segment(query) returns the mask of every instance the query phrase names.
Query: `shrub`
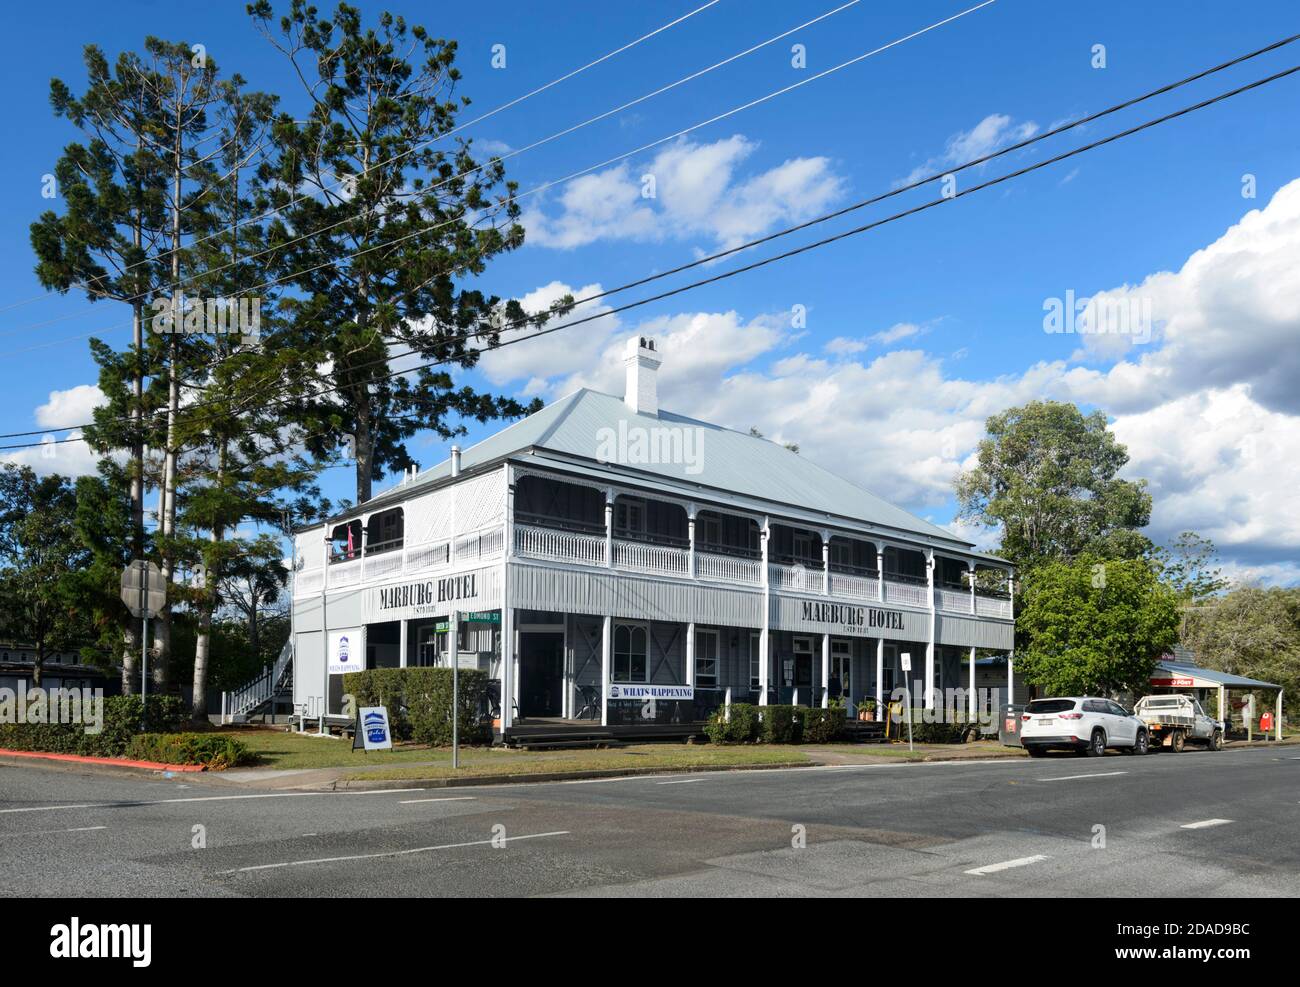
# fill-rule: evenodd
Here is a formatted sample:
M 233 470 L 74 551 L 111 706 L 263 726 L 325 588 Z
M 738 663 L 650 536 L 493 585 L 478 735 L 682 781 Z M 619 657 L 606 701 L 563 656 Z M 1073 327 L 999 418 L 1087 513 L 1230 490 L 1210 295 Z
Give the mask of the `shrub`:
M 356 707 L 385 706 L 389 714 L 390 728 L 396 738 L 434 746 L 450 746 L 452 739 L 452 669 L 439 667 L 375 669 L 345 674 L 343 684 L 344 692 L 353 696 Z M 469 744 L 491 742 L 491 724 L 480 714 L 486 703 L 487 675 L 483 671 L 460 669 L 459 674 L 459 693 L 458 714 L 460 741 Z
M 808 743 L 829 743 L 841 738 L 845 734 L 846 712 L 844 706 L 832 706 L 828 708 L 811 708 L 804 711 L 804 719 L 803 742 Z
M 803 708 L 789 705 L 769 705 L 761 709 L 761 735 L 764 742 L 782 744 L 799 744 L 802 740 L 804 719 Z
M 187 709 L 182 699 L 176 696 L 158 695 L 148 697 L 147 703 L 138 696 L 117 696 L 104 698 L 102 729 L 97 733 L 87 733 L 83 724 L 0 724 L 0 747 L 15 750 L 76 754 L 84 756 L 119 757 L 125 754 L 131 742 L 139 733 L 143 720 L 151 729 L 175 732 L 186 721 Z M 147 704 L 148 717 L 144 719 Z
M 759 722 L 758 717 L 758 707 L 747 703 L 733 703 L 730 708 L 730 720 L 726 720 L 726 707 L 720 707 L 711 715 L 704 730 L 713 743 L 748 743 L 757 739 Z
M 219 734 L 205 733 L 150 733 L 133 736 L 125 754 L 132 759 L 180 765 L 201 764 L 212 770 L 222 770 L 251 762 L 254 758 L 247 746 L 237 739 Z
M 946 744 L 959 744 L 965 742 L 968 730 L 964 713 L 957 713 L 955 719 L 945 722 L 925 722 L 927 711 L 932 716 L 939 714 L 939 710 L 928 711 L 917 708 L 911 710 L 913 729 L 912 736 L 915 741 L 921 743 Z M 906 737 L 906 721 L 899 723 L 899 737 Z

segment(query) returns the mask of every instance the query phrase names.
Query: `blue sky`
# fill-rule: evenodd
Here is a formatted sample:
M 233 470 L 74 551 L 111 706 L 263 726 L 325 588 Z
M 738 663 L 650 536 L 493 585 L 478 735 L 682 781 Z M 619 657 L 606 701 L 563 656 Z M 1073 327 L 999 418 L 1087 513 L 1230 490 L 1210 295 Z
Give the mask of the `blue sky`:
M 1104 408 L 1135 456 L 1129 475 L 1151 479 L 1158 540 L 1189 526 L 1215 537 L 1236 576 L 1295 582 L 1298 404 L 1294 395 L 1300 221 L 1300 149 L 1295 137 L 1300 77 L 1291 78 L 1085 156 L 755 273 L 506 350 L 470 378 L 500 391 L 554 398 L 575 386 L 620 387 L 613 355 L 630 332 L 651 331 L 664 340 L 664 406 L 799 444 L 804 454 L 939 524 L 952 520 L 951 479 L 971 453 L 986 415 L 1039 395 Z M 1297 31 L 1293 3 L 1206 3 L 998 2 L 778 98 L 525 201 L 530 244 L 488 268 L 484 288 L 543 302 L 568 289 L 615 285 L 890 188 L 919 169 L 942 170 L 963 157 L 1120 101 Z M 74 130 L 51 115 L 45 91 L 51 75 L 82 88 L 81 45 L 95 41 L 112 55 L 151 34 L 204 45 L 221 66 L 301 107 L 297 84 L 236 3 L 72 3 L 10 10 L 3 62 L 16 78 L 8 108 L 11 139 L 0 166 L 8 235 L 0 238 L 0 306 L 38 296 L 26 225 L 47 206 L 39 183 Z M 689 84 L 506 163 L 524 191 L 676 132 L 952 15 L 975 1 L 863 2 Z M 704 2 L 617 4 L 576 2 L 431 5 L 396 1 L 385 7 L 456 41 L 474 117 L 655 29 Z M 707 66 L 838 6 L 838 2 L 720 2 L 668 31 L 466 132 L 495 150 L 521 147 Z M 83 336 L 124 323 L 123 311 L 56 296 L 0 312 L 0 375 L 7 397 L 2 432 L 83 421 L 93 400 L 94 368 Z M 979 177 L 994 175 L 1297 63 L 1300 43 L 987 167 Z M 1070 292 L 1151 303 L 1157 330 L 1149 341 L 1089 340 L 1043 332 L 1044 301 Z M 85 457 L 66 445 L 52 461 L 25 452 L 16 457 L 64 473 L 87 469 Z M 445 444 L 417 438 L 411 451 L 426 467 L 446 457 Z M 655 200 L 634 195 L 646 173 L 656 174 Z M 332 472 L 330 493 L 346 493 L 347 470 Z M 793 43 L 806 46 L 806 68 L 791 66 Z M 491 67 L 493 45 L 505 45 L 506 68 Z M 1256 198 L 1243 198 L 1243 175 L 1255 176 Z M 791 326 L 792 307 L 804 306 L 806 326 Z M 1093 68 L 1095 45 L 1105 45 L 1105 68 Z

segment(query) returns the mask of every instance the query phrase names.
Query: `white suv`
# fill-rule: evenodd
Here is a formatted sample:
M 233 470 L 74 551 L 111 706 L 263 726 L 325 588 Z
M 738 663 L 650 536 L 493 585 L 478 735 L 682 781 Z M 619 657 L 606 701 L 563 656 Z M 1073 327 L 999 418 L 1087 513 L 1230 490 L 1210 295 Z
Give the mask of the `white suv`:
M 1122 748 L 1137 754 L 1147 754 L 1149 747 L 1149 734 L 1145 723 L 1112 700 L 1092 697 L 1064 697 L 1031 701 L 1022 715 L 1020 740 L 1030 756 L 1039 757 L 1049 748 L 1067 748 L 1093 756 L 1102 756 L 1107 748 Z

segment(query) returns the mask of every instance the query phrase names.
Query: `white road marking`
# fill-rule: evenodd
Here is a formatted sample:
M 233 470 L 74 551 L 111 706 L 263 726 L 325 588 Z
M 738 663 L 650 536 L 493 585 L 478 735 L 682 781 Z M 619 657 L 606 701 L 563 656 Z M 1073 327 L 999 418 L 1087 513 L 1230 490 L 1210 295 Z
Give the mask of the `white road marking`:
M 18 837 L 23 836 L 46 835 L 52 835 L 68 833 L 88 832 L 108 829 L 106 826 L 101 825 L 99 826 L 93 826 L 41 831 L 17 832 L 5 834 L 0 834 L 0 839 L 4 836 L 11 836 Z
M 1200 829 L 1213 827 L 1232 823 L 1233 820 L 1218 818 L 1213 818 L 1196 822 L 1181 825 L 1180 828 L 1187 829 Z
M 125 808 L 172 804 L 280 798 L 346 796 L 406 793 L 426 790 L 422 788 L 401 788 L 380 790 L 333 792 L 286 792 L 217 796 L 207 796 L 152 800 L 87 803 L 0 809 L 0 814 L 37 812 L 80 809 Z
M 963 873 L 975 876 L 982 876 L 1014 868 L 1022 867 L 1049 859 L 1047 855 L 1038 854 L 1031 856 L 1012 860 L 967 870 Z
M 459 801 L 476 800 L 476 797 L 468 796 L 461 796 L 459 797 L 451 797 L 435 798 L 412 800 L 403 800 L 398 803 L 403 805 Z
M 569 831 L 550 832 L 509 837 L 493 838 L 482 840 L 414 848 L 403 850 L 292 861 L 250 866 L 219 872 L 223 874 L 231 874 L 311 865 L 403 856 L 449 849 L 462 848 L 564 835 L 569 835 Z
M 706 779 L 700 778 L 688 778 L 686 779 L 680 779 L 656 782 L 659 785 L 670 785 L 701 782 Z
M 1051 782 L 1115 776 L 1128 774 L 1128 771 L 1122 771 L 1102 772 L 1094 772 L 1092 773 L 1036 779 L 1041 782 Z

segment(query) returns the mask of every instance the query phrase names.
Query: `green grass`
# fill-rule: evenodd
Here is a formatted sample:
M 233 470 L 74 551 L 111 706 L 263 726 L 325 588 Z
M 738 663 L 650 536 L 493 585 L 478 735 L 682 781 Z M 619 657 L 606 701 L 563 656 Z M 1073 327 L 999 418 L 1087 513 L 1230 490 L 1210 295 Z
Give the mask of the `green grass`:
M 456 776 L 477 777 L 514 774 L 563 773 L 608 770 L 644 770 L 699 769 L 808 763 L 808 758 L 795 747 L 689 745 L 656 743 L 615 748 L 532 752 L 494 748 L 463 748 Z M 278 769 L 358 768 L 342 777 L 382 780 L 452 777 L 450 749 L 405 745 L 390 751 L 351 751 L 350 742 L 268 730 L 243 729 L 225 732 L 245 743 L 259 757 L 254 767 Z

